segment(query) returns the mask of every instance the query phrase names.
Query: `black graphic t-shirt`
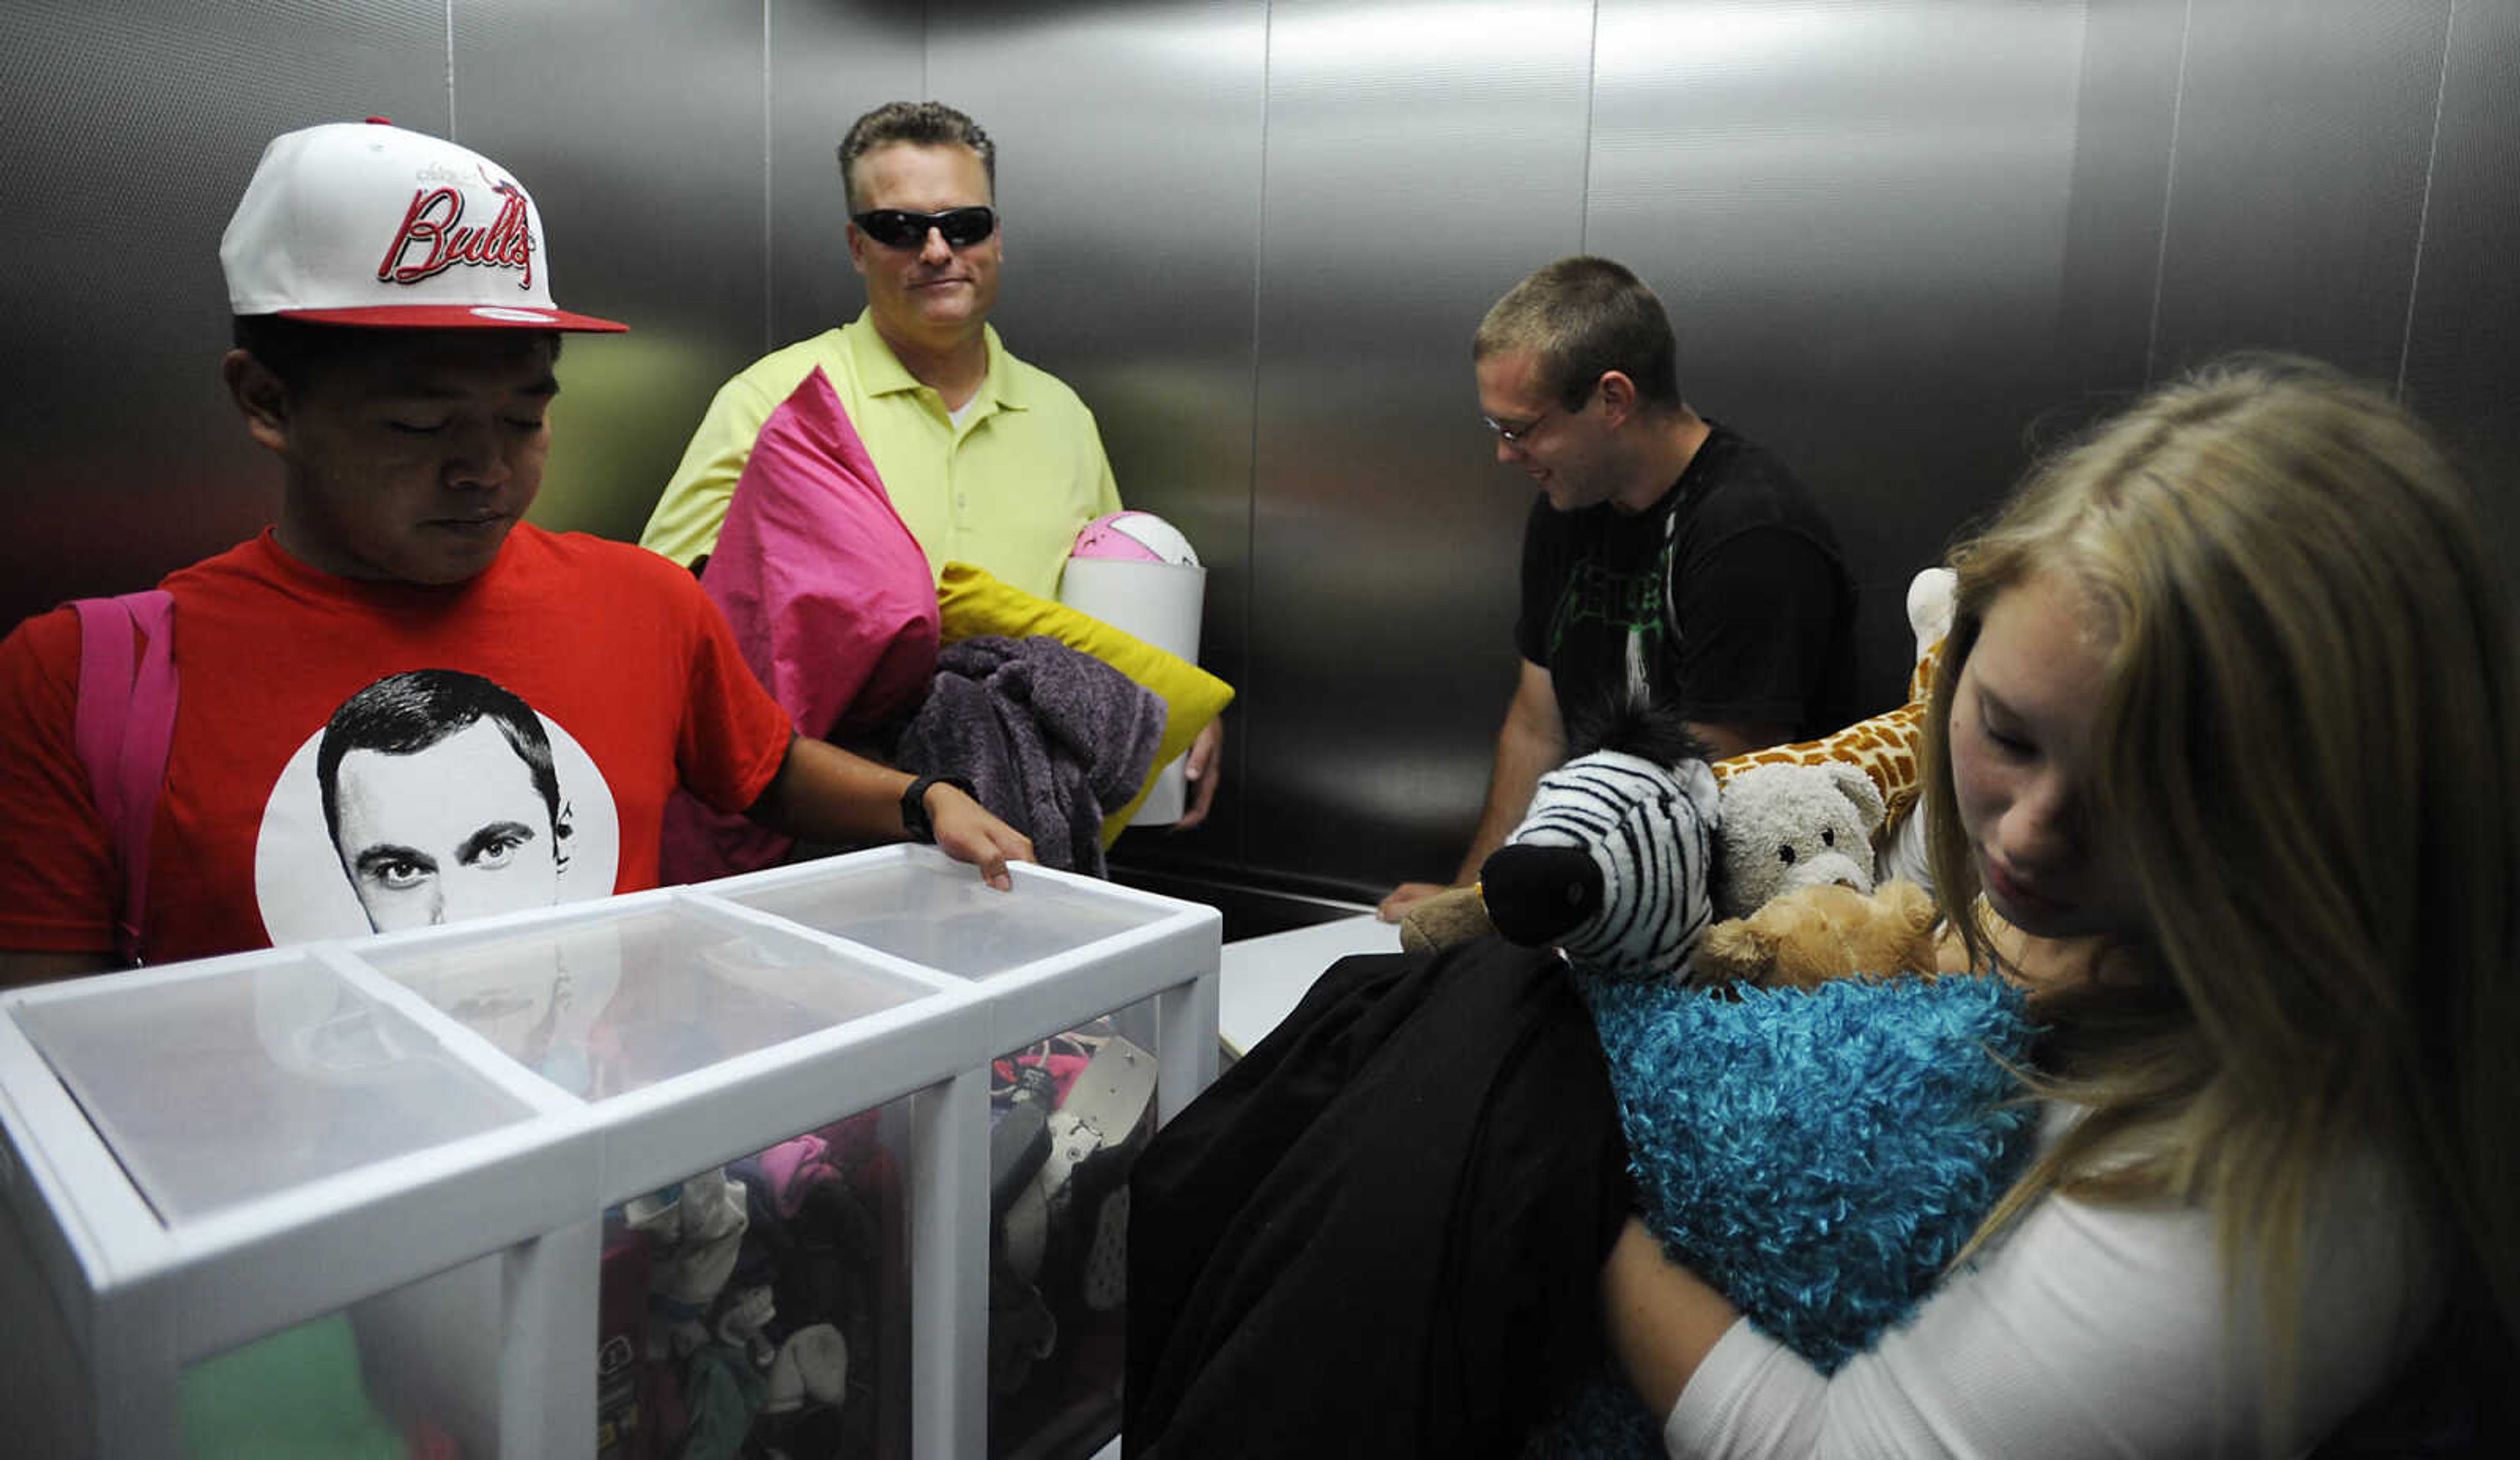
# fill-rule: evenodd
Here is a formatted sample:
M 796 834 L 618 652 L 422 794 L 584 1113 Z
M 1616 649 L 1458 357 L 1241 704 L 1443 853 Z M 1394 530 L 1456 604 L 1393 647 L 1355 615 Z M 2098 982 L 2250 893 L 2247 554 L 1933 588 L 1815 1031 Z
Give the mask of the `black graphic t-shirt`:
M 1654 704 L 1678 704 L 1689 719 L 1700 723 L 1779 724 L 1796 739 L 1834 730 L 1856 719 L 1855 594 L 1833 532 L 1808 492 L 1778 457 L 1716 422 L 1674 487 L 1643 512 L 1625 514 L 1606 505 L 1561 513 L 1538 497 L 1525 526 L 1517 648 L 1524 658 L 1551 671 L 1560 711 L 1572 723 L 1635 686 Z

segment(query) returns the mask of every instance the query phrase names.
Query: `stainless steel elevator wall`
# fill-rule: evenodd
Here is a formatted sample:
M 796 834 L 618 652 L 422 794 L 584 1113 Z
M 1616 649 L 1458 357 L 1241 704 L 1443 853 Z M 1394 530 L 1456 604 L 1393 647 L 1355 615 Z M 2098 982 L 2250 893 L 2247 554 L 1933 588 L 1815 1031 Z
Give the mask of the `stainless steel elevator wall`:
M 1096 409 L 1127 497 L 1182 525 L 1211 565 L 1204 659 L 1238 686 L 1224 803 L 1204 831 L 1129 834 L 1120 857 L 1142 866 L 1355 890 L 1448 872 L 1474 817 L 1514 665 L 1509 637 L 1524 480 L 1498 466 L 1475 413 L 1466 343 L 1493 297 L 1549 257 L 1588 249 L 1636 266 L 1673 310 L 1691 402 L 1786 453 L 1833 512 L 1864 590 L 1868 687 L 1886 704 L 1905 670 L 1904 585 L 2049 441 L 2188 363 L 2246 345 L 2318 353 L 2405 390 L 2469 459 L 2511 542 L 2520 423 L 2510 387 L 2520 213 L 2511 185 L 2520 12 L 2453 0 L 1622 0 L 1453 4 L 1250 0 L 1064 3 L 145 0 L 106 7 L 31 0 L 0 17 L 0 117 L 14 228 L 1 283 L 11 346 L 0 426 L 15 457 L 0 623 L 74 594 L 127 590 L 255 530 L 277 504 L 274 468 L 239 430 L 215 381 L 226 330 L 215 240 L 262 141 L 293 125 L 379 113 L 477 146 L 519 170 L 547 215 L 562 301 L 638 328 L 569 346 L 543 523 L 633 537 L 716 383 L 759 352 L 855 314 L 832 149 L 848 119 L 880 100 L 932 95 L 968 109 L 998 137 L 1007 259 L 999 324 L 1011 347 L 1067 378 Z

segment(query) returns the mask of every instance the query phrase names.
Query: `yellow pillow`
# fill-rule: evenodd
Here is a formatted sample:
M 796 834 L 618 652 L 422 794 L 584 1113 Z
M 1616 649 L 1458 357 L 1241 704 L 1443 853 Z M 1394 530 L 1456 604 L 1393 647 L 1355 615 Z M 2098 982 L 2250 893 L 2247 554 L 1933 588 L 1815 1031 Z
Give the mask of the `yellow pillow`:
M 1155 774 L 1185 752 L 1195 737 L 1231 701 L 1236 691 L 1225 682 L 1169 652 L 1086 614 L 1006 584 L 979 567 L 957 561 L 944 564 L 938 584 L 942 643 L 982 636 L 1046 636 L 1104 662 L 1159 696 L 1167 707 L 1165 727 L 1147 778 L 1131 801 L 1103 820 L 1101 838 L 1107 849 L 1152 790 Z

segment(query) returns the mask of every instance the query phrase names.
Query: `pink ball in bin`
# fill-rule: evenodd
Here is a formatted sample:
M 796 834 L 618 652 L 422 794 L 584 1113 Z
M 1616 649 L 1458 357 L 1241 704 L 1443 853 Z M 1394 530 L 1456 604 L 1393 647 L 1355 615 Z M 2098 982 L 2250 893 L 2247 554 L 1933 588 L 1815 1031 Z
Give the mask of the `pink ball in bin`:
M 1199 559 L 1185 536 L 1169 523 L 1152 513 L 1129 509 L 1092 520 L 1079 532 L 1070 557 L 1151 561 L 1182 565 L 1196 565 Z

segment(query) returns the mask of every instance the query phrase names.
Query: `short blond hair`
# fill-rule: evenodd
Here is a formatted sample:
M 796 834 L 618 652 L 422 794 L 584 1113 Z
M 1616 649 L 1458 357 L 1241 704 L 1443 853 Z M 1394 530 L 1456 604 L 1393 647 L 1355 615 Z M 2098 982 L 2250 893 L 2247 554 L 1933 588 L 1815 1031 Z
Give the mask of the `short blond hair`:
M 1507 352 L 1531 351 L 1543 390 L 1566 410 L 1578 410 L 1604 373 L 1619 371 L 1636 384 L 1639 399 L 1650 410 L 1668 413 L 1683 405 L 1677 375 L 1675 334 L 1660 299 L 1631 271 L 1614 261 L 1590 255 L 1554 260 L 1524 279 L 1492 306 L 1473 335 L 1473 363 Z

